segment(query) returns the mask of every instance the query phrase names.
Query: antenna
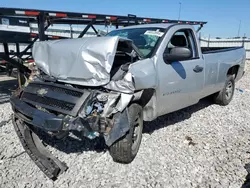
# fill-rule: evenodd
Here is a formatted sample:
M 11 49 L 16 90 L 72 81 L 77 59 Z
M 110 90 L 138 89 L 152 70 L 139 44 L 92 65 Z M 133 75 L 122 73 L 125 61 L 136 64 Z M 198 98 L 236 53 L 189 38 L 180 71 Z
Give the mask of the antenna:
M 182 3 L 180 1 L 179 4 L 179 9 L 178 22 L 180 19 L 181 7 Z
M 240 35 L 241 23 L 241 19 L 240 21 L 238 31 L 238 38 Z

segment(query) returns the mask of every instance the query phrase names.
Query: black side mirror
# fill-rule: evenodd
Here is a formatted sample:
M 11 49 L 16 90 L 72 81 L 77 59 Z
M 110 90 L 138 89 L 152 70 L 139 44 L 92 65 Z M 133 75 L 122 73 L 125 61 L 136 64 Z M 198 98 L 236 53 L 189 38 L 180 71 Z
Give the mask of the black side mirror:
M 170 50 L 170 53 L 164 53 L 163 55 L 164 61 L 169 62 L 167 63 L 171 63 L 177 61 L 181 61 L 190 59 L 192 57 L 192 53 L 190 49 L 185 47 L 175 47 Z

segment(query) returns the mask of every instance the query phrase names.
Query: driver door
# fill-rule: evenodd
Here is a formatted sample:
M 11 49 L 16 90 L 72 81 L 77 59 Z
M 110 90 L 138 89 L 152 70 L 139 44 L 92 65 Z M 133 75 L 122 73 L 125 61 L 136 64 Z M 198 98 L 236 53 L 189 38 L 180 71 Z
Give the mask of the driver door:
M 200 58 L 193 30 L 190 28 L 172 31 L 173 29 L 169 31 L 165 39 L 165 43 L 164 48 L 158 58 L 157 63 L 157 67 L 159 74 L 159 88 L 157 92 L 157 101 L 158 115 L 163 115 L 186 107 L 196 103 L 199 101 L 199 94 L 202 90 L 204 77 L 204 70 L 203 72 L 204 63 L 203 59 Z M 163 58 L 164 55 L 170 53 L 172 49 L 178 47 L 184 47 L 190 49 L 192 53 L 191 57 L 185 60 L 170 62 Z M 198 65 L 202 70 L 197 72 L 194 71 Z

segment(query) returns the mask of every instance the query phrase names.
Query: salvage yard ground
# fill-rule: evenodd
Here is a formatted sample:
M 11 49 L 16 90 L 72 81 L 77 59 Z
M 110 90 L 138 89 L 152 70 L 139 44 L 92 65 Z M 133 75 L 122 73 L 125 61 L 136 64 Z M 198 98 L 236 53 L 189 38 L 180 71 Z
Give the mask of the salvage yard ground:
M 203 100 L 198 104 L 180 111 L 161 117 L 154 121 L 145 125 L 142 143 L 138 155 L 132 163 L 127 165 L 118 164 L 113 162 L 106 148 L 102 145 L 100 140 L 90 141 L 84 138 L 80 139 L 75 137 L 68 138 L 62 141 L 49 141 L 51 145 L 57 148 L 56 150 L 52 147 L 48 146 L 53 154 L 66 163 L 69 167 L 68 171 L 62 175 L 54 182 L 45 177 L 45 176 L 31 160 L 24 151 L 13 128 L 10 118 L 12 112 L 8 99 L 11 92 L 16 86 L 17 83 L 15 79 L 10 79 L 4 76 L 0 75 L 0 187 L 6 188 L 11 187 L 42 187 L 46 188 L 55 187 L 140 187 L 170 187 L 187 188 L 192 187 L 196 188 L 201 187 L 229 187 L 233 188 L 242 187 L 248 174 L 245 168 L 246 164 L 250 163 L 250 147 L 249 143 L 250 127 L 250 66 L 247 66 L 245 75 L 236 85 L 235 95 L 233 100 L 228 106 L 224 107 L 212 104 L 207 99 Z

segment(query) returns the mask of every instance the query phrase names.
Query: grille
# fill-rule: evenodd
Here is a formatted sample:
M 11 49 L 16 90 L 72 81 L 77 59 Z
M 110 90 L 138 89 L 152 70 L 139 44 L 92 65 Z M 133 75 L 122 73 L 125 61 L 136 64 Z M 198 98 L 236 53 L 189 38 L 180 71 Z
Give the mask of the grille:
M 35 94 L 29 93 L 25 93 L 22 95 L 22 99 L 27 101 L 27 102 L 43 106 L 44 105 L 48 107 L 51 107 L 56 109 L 60 109 L 66 111 L 70 111 L 74 109 L 75 104 L 59 100 L 50 98 L 45 96 L 39 96 Z
M 41 88 L 47 88 L 52 91 L 60 93 L 62 93 L 72 96 L 80 98 L 81 97 L 83 93 L 81 92 L 76 91 L 64 88 L 52 86 L 50 85 L 44 85 L 33 83 L 31 83 L 30 86 L 34 88 L 40 89 Z
M 25 102 L 34 106 L 38 106 L 43 108 L 54 113 L 60 113 L 69 115 L 74 116 L 76 116 L 86 98 L 88 97 L 89 93 L 87 90 L 82 90 L 72 87 L 61 84 L 49 82 L 40 82 L 34 81 L 36 82 L 32 82 L 25 88 L 21 97 L 21 100 Z

